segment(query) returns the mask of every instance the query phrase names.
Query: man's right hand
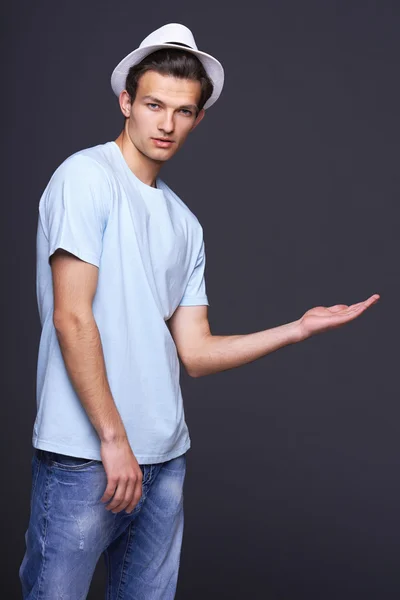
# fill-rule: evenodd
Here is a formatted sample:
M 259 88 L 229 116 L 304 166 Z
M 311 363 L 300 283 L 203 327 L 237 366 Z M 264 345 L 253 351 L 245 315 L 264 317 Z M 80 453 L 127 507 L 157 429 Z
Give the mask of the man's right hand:
M 132 451 L 127 437 L 123 437 L 118 440 L 108 441 L 101 441 L 101 458 L 107 477 L 107 486 L 101 501 L 106 503 L 112 498 L 111 502 L 106 507 L 107 510 L 117 513 L 125 509 L 127 513 L 130 513 L 138 503 L 142 495 L 142 481 L 143 477 L 141 469 Z

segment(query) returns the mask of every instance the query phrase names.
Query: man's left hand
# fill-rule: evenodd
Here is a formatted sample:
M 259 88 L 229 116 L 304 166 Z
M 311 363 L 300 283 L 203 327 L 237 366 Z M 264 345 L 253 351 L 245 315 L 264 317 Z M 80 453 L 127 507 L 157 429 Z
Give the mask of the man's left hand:
M 343 304 L 339 304 L 328 307 L 319 306 L 309 310 L 303 315 L 299 321 L 299 327 L 302 340 L 319 333 L 332 329 L 337 328 L 358 317 L 368 308 L 377 302 L 380 298 L 379 294 L 374 294 L 366 300 L 349 306 Z

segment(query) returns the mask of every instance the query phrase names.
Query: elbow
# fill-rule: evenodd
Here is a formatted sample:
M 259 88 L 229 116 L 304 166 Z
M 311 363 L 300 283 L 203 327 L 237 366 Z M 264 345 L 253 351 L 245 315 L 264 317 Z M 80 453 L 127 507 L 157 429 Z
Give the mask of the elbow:
M 193 378 L 197 378 L 205 376 L 213 372 L 211 357 L 209 351 L 209 345 L 204 344 L 188 349 L 182 357 L 182 361 L 189 376 Z
M 84 313 L 86 314 L 80 313 L 62 311 L 58 311 L 53 313 L 53 324 L 57 334 L 62 334 L 71 331 L 80 329 L 93 321 L 93 316 L 90 312 Z
M 192 365 L 184 364 L 186 372 L 190 377 L 195 378 L 199 377 L 200 375 L 198 371 Z
M 73 321 L 70 316 L 71 315 L 67 315 L 58 313 L 53 315 L 53 324 L 55 329 L 57 333 L 62 333 L 69 330 L 71 328 Z
M 186 371 L 189 376 L 193 378 L 197 378 L 202 376 L 206 374 L 201 371 L 197 362 L 191 361 L 186 360 L 185 362 L 184 360 L 184 366 Z
M 201 377 L 203 374 L 197 371 L 187 369 L 187 373 L 188 373 L 190 377 L 195 378 Z
M 63 331 L 68 325 L 67 320 L 65 316 L 59 313 L 54 313 L 53 316 L 53 325 L 57 333 Z
M 203 368 L 199 362 L 193 362 L 185 365 L 188 375 L 193 378 L 197 378 L 205 376 L 209 374 L 209 372 L 203 365 Z

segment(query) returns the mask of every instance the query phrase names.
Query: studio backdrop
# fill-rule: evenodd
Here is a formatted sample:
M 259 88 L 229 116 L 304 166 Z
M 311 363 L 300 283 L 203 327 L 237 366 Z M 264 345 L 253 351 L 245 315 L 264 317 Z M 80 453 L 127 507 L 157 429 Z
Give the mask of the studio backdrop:
M 162 168 L 161 176 L 196 215 L 203 227 L 206 252 L 206 281 L 211 329 L 215 335 L 243 334 L 268 329 L 300 318 L 310 307 L 357 303 L 378 292 L 380 301 L 348 325 L 286 347 L 242 367 L 201 378 L 190 378 L 181 366 L 181 386 L 192 445 L 188 452 L 185 488 L 185 525 L 177 599 L 182 600 L 395 600 L 400 597 L 399 387 L 398 383 L 399 293 L 399 55 L 400 5 L 394 1 L 282 1 L 190 4 L 180 1 L 143 3 L 95 1 L 63 2 L 18 0 L 3 7 L 3 125 L 2 280 L 3 355 L 2 384 L 2 518 L 1 598 L 20 599 L 18 572 L 25 548 L 24 536 L 29 518 L 31 440 L 36 408 L 36 370 L 40 328 L 35 285 L 35 246 L 39 199 L 52 173 L 65 158 L 81 149 L 118 138 L 124 121 L 109 80 L 114 66 L 154 29 L 170 22 L 183 23 L 193 31 L 198 46 L 218 58 L 225 68 L 225 85 L 221 96 L 177 155 Z M 92 600 L 103 597 L 105 568 L 99 561 L 88 597 Z

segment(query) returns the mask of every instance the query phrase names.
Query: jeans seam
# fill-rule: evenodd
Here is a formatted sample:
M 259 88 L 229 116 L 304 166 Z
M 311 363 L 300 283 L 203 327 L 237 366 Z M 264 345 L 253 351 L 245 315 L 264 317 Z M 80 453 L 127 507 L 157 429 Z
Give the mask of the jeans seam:
M 57 469 L 69 472 L 73 471 L 74 472 L 82 470 L 82 471 L 86 468 L 94 464 L 99 461 L 92 459 L 85 463 L 77 465 L 73 465 L 73 464 L 68 465 L 61 463 L 60 463 L 55 460 L 51 460 L 51 467 L 57 468 Z
M 107 547 L 104 552 L 104 554 L 106 561 L 107 576 L 108 582 L 107 589 L 108 591 L 106 600 L 111 600 L 112 598 L 112 581 L 110 563 L 110 559 Z
M 39 577 L 39 582 L 37 594 L 37 600 L 41 599 L 40 598 L 42 585 L 44 579 L 45 563 L 46 565 L 45 553 L 47 536 L 47 532 L 49 517 L 48 519 L 49 505 L 49 496 L 50 478 L 51 474 L 49 468 L 47 468 L 46 483 L 44 499 L 44 506 L 45 510 L 44 521 L 44 526 L 42 531 L 43 543 L 43 562 L 41 570 Z
M 42 465 L 41 460 L 36 457 L 35 459 L 38 463 L 35 476 L 34 478 L 32 492 L 32 500 L 34 497 L 35 491 L 38 478 L 41 468 Z
M 148 465 L 143 465 L 144 473 L 142 483 L 144 485 L 148 483 L 151 479 L 154 465 L 150 464 Z
M 121 574 L 117 592 L 117 597 L 116 595 L 117 600 L 121 600 L 122 596 L 121 597 L 122 585 L 123 580 L 125 581 L 126 570 L 125 569 L 127 561 L 127 556 L 130 548 L 130 544 L 132 535 L 133 524 L 132 522 L 129 526 L 129 528 L 128 539 L 124 555 L 123 562 L 121 570 Z

